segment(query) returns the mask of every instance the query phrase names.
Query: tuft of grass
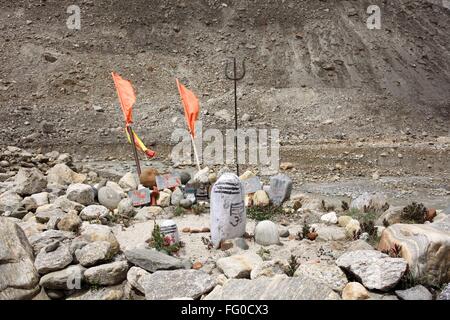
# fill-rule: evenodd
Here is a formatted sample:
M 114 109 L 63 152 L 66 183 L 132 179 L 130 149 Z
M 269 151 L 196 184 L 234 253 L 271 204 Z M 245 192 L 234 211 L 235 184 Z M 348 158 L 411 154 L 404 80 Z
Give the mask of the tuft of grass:
M 346 214 L 354 219 L 359 221 L 361 223 L 368 223 L 372 221 L 375 221 L 379 216 L 379 214 L 378 213 L 374 211 L 370 211 L 364 212 L 357 210 L 359 209 L 351 208 Z
M 195 215 L 199 215 L 203 214 L 206 210 L 206 209 L 205 205 L 201 204 L 197 204 L 192 206 L 192 211 Z
M 282 215 L 284 212 L 282 207 L 270 206 L 264 207 L 260 207 L 255 206 L 247 208 L 247 217 L 248 217 L 257 221 L 270 220 L 272 220 L 275 216 L 280 215 Z
M 361 225 L 361 232 L 363 233 L 367 233 L 369 236 L 367 242 L 373 246 L 377 246 L 376 245 L 379 241 L 379 239 L 377 229 L 375 226 L 375 224 L 373 221 L 369 221 L 367 222 L 363 222 Z
M 178 217 L 179 216 L 183 216 L 181 215 L 185 214 L 185 209 L 178 205 L 175 209 L 174 212 L 174 216 Z
M 256 252 L 264 261 L 265 259 L 265 261 L 270 259 L 270 255 L 271 253 L 269 249 L 266 249 L 262 247 Z
M 288 275 L 288 277 L 293 277 L 296 271 L 300 265 L 297 261 L 297 257 L 295 255 L 291 255 L 289 260 L 288 263 L 288 267 L 286 271 L 286 275 Z
M 425 223 L 426 219 L 427 209 L 422 203 L 418 204 L 414 202 L 413 203 L 404 208 L 402 212 L 400 217 L 402 221 L 402 222 L 415 224 L 413 223 L 421 224 Z

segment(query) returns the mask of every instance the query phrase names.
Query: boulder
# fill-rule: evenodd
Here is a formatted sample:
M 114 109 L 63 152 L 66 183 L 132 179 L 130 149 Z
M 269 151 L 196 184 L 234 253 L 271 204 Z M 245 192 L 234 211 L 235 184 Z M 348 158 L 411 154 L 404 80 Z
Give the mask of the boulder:
M 350 207 L 352 209 L 356 209 L 362 212 L 367 212 L 371 211 L 380 212 L 380 213 L 386 211 L 389 206 L 387 203 L 387 198 L 384 194 L 380 193 L 371 194 L 367 192 L 352 200 Z
M 53 217 L 57 217 L 62 218 L 66 213 L 54 204 L 49 204 L 38 207 L 36 210 L 36 214 L 35 215 L 37 222 L 42 223 L 46 223 Z
M 40 170 L 36 168 L 20 168 L 18 172 L 15 177 L 14 184 L 14 191 L 20 195 L 25 196 L 30 195 L 44 191 L 47 185 L 47 180 Z
M 292 181 L 287 175 L 280 174 L 270 178 L 270 182 L 269 197 L 271 201 L 274 205 L 279 206 L 286 200 L 290 197 L 292 189 Z
M 17 209 L 21 207 L 22 205 L 21 203 L 23 199 L 20 195 L 14 192 L 10 191 L 6 191 L 0 195 L 0 215 L 6 212 L 12 212 Z
M 397 207 L 391 207 L 387 210 L 375 221 L 375 225 L 382 226 L 384 225 L 384 220 L 385 220 L 391 225 L 399 223 L 401 223 L 401 217 L 403 210 L 404 207 L 395 206 Z
M 422 285 L 417 285 L 417 286 L 404 290 L 396 290 L 395 293 L 401 300 L 433 300 L 432 294 Z
M 80 249 L 75 251 L 75 254 L 78 262 L 84 267 L 89 267 L 97 265 L 97 264 L 111 260 L 114 255 L 112 250 L 111 245 L 108 241 L 96 241 L 86 245 Z
M 82 221 L 77 214 L 73 213 L 69 213 L 60 219 L 60 220 L 57 224 L 57 228 L 60 230 L 64 231 L 77 232 L 82 223 Z
M 320 241 L 338 241 L 346 239 L 346 235 L 344 230 L 343 229 L 333 225 L 327 226 L 329 225 L 319 224 L 315 224 L 311 226 L 316 230 L 316 231 L 318 235 L 317 240 Z
M 131 217 L 133 217 L 136 213 L 136 211 L 133 205 L 132 200 L 128 198 L 123 198 L 119 203 L 117 208 L 118 210 L 118 214 L 122 216 Z
M 91 186 L 84 184 L 71 184 L 68 188 L 66 193 L 67 197 L 67 199 L 81 204 L 84 205 L 89 205 L 94 203 L 95 199 L 95 194 L 94 190 Z
M 286 273 L 288 266 L 286 262 L 286 261 L 281 260 L 277 260 L 265 261 L 261 263 L 259 263 L 256 267 L 252 268 L 250 275 L 250 279 L 256 279 L 260 277 L 273 277 L 277 275 L 283 275 L 287 276 Z
M 128 261 L 137 266 L 150 272 L 155 272 L 159 270 L 170 270 L 179 269 L 183 268 L 183 264 L 181 260 L 177 258 L 168 255 L 153 249 L 139 248 L 132 249 L 124 251 L 126 257 Z
M 431 284 L 437 284 L 450 281 L 450 233 L 445 227 L 445 223 L 441 222 L 427 224 L 396 224 L 386 228 L 383 232 L 377 249 L 381 251 L 389 250 L 396 245 L 401 246 L 400 255 L 408 262 L 409 268 L 414 277 L 421 278 Z
M 361 230 L 360 224 L 358 220 L 352 219 L 347 224 L 345 228 L 345 233 L 348 238 L 353 239 L 354 236 L 358 234 Z
M 65 195 L 57 198 L 53 203 L 55 205 L 64 211 L 67 212 L 73 211 L 80 212 L 84 209 L 85 206 L 79 203 L 69 200 Z
M 181 205 L 180 204 L 181 200 L 185 199 L 184 198 L 184 195 L 182 191 L 178 188 L 176 188 L 173 192 L 171 196 L 171 204 L 175 206 Z
M 41 250 L 43 248 L 56 242 L 61 243 L 70 243 L 71 239 L 75 238 L 75 234 L 72 232 L 63 231 L 59 230 L 49 230 L 36 234 L 31 235 L 28 239 L 33 249 L 35 255 L 37 255 Z
M 74 294 L 67 298 L 67 300 L 98 300 L 102 301 L 107 300 L 107 301 L 122 300 L 124 293 L 124 285 L 117 285 L 117 286 L 98 288 L 100 289 L 94 288 L 88 290 L 78 291 Z
M 159 195 L 157 201 L 157 205 L 164 208 L 170 206 L 171 195 L 169 193 L 162 191 L 158 193 L 160 194 Z
M 86 282 L 90 284 L 108 286 L 115 285 L 120 283 L 124 281 L 127 277 L 128 265 L 127 261 L 118 261 L 107 264 L 105 264 L 87 269 L 84 274 Z
M 104 206 L 100 205 L 89 205 L 82 210 L 79 216 L 82 220 L 87 221 L 99 220 L 106 217 L 110 214 L 110 210 Z
M 359 279 L 366 288 L 373 290 L 387 291 L 395 286 L 400 280 L 406 271 L 407 267 L 407 262 L 402 258 L 393 258 L 381 252 L 373 250 L 362 250 L 358 251 L 347 252 L 342 255 L 336 260 L 336 264 L 345 271 L 348 272 Z
M 111 187 L 105 186 L 101 188 L 100 188 L 98 192 L 98 200 L 100 204 L 111 210 L 115 210 L 122 199 L 122 195 Z
M 48 185 L 68 185 L 76 183 L 82 183 L 86 181 L 87 177 L 83 174 L 79 174 L 75 172 L 64 163 L 60 163 L 49 169 L 47 173 L 47 177 Z
M 309 263 L 307 264 L 301 264 L 295 272 L 293 276 L 307 277 L 311 278 L 318 282 L 324 283 L 325 284 L 334 290 L 340 292 L 342 291 L 348 282 L 348 281 L 344 273 L 339 267 L 334 264 L 330 265 L 326 263 Z
M 335 212 L 330 212 L 321 216 L 321 221 L 326 222 L 324 223 L 335 224 L 339 221 L 338 220 L 337 216 Z
M 174 271 L 158 271 L 142 279 L 141 285 L 144 289 L 146 300 L 165 300 L 179 298 L 186 298 L 197 299 L 212 290 L 216 284 L 212 277 L 205 272 L 196 270 L 178 270 Z
M 340 216 L 338 219 L 338 223 L 339 227 L 345 228 L 347 225 L 353 218 L 349 216 Z
M 120 248 L 119 244 L 111 228 L 107 226 L 102 225 L 94 224 L 83 223 L 81 227 L 81 238 L 88 242 L 103 241 L 108 241 L 111 245 L 112 254 L 114 255 L 119 252 Z
M 56 242 L 57 248 L 51 251 L 48 251 L 48 247 L 43 248 L 36 257 L 35 262 L 35 266 L 37 270 L 41 275 L 56 271 L 63 269 L 67 266 L 72 262 L 73 258 L 68 246 Z
M 148 207 L 144 207 L 138 210 L 136 214 L 133 219 L 137 221 L 141 221 L 142 222 L 155 219 L 157 216 L 161 215 L 164 211 L 161 207 L 155 206 L 152 206 Z
M 270 204 L 270 200 L 268 194 L 263 190 L 259 190 L 255 192 L 253 196 L 253 205 L 259 207 L 265 207 L 269 205 Z
M 150 273 L 143 269 L 138 267 L 132 266 L 129 270 L 127 274 L 127 280 L 133 288 L 137 290 L 142 293 L 146 293 L 144 288 L 141 284 L 145 277 L 151 276 L 150 275 Z
M 342 292 L 342 299 L 345 300 L 364 300 L 369 299 L 369 293 L 364 286 L 357 282 L 349 282 L 345 287 Z
M 137 176 L 135 173 L 127 172 L 119 181 L 119 186 L 125 191 L 137 190 L 139 183 Z
M 84 274 L 85 268 L 79 265 L 71 265 L 65 269 L 58 271 L 46 274 L 40 279 L 39 284 L 43 287 L 47 289 L 58 290 L 64 290 L 81 289 L 81 285 L 84 280 Z
M 255 239 L 256 243 L 261 244 L 259 245 L 267 246 L 280 243 L 278 228 L 276 224 L 271 221 L 267 220 L 266 221 L 262 221 L 260 222 L 256 225 L 254 235 L 255 233 Z
M 351 243 L 349 247 L 348 247 L 346 251 L 348 252 L 352 251 L 365 250 L 375 250 L 374 247 L 365 241 L 360 239 L 357 240 L 352 242 Z
M 218 268 L 229 278 L 250 278 L 250 274 L 253 269 L 254 268 L 263 262 L 262 258 L 258 255 L 249 251 L 248 253 L 218 259 L 216 263 Z
M 306 277 L 297 277 L 289 278 L 282 276 L 276 276 L 271 278 L 263 277 L 254 280 L 240 279 L 232 279 L 228 281 L 222 286 L 217 286 L 209 295 L 205 297 L 205 300 L 339 300 L 340 298 L 338 294 L 334 292 L 331 288 L 322 283 L 318 282 Z
M 36 205 L 36 207 L 38 207 L 49 204 L 49 193 L 47 192 L 43 192 L 35 194 L 34 194 L 29 197 L 33 200 Z
M 40 290 L 38 285 L 39 281 L 38 273 L 34 265 L 34 257 L 32 248 L 21 228 L 15 223 L 4 217 L 0 217 L 0 300 L 10 300 L 29 299 L 38 294 Z

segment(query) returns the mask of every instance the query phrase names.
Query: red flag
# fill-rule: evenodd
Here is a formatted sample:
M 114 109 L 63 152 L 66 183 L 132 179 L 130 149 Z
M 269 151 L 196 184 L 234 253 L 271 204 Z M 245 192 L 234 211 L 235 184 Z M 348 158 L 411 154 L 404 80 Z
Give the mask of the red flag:
M 132 124 L 132 108 L 136 100 L 135 93 L 130 81 L 124 79 L 123 80 L 121 76 L 114 72 L 112 72 L 112 75 L 115 85 L 120 102 L 121 106 L 125 119 L 127 125 Z
M 197 98 L 194 93 L 186 88 L 180 83 L 178 79 L 176 81 L 181 98 L 185 113 L 186 121 L 190 131 L 192 137 L 195 137 L 195 122 L 198 118 L 199 110 L 199 102 Z

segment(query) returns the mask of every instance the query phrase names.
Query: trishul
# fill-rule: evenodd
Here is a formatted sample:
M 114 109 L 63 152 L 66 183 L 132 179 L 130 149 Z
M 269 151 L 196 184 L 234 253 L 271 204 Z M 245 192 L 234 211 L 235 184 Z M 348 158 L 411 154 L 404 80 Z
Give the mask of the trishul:
M 236 59 L 234 56 L 233 61 L 233 72 L 232 76 L 230 76 L 228 71 L 229 63 L 226 63 L 225 71 L 225 75 L 227 79 L 235 81 L 234 82 L 234 100 L 235 104 L 234 108 L 235 114 L 235 134 L 234 138 L 235 142 L 235 150 L 236 164 L 236 168 L 237 176 L 239 176 L 238 152 L 238 145 L 237 133 L 238 127 L 237 104 L 237 82 L 245 77 L 246 72 L 245 63 L 245 58 L 242 62 L 242 74 L 240 75 L 237 74 L 237 66 Z

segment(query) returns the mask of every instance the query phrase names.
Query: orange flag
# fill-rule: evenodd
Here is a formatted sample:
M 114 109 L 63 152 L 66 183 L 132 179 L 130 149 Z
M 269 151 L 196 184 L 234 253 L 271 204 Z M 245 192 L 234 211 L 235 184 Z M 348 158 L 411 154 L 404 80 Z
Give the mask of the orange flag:
M 130 81 L 122 79 L 122 77 L 116 73 L 112 71 L 112 75 L 115 85 L 120 102 L 121 106 L 125 119 L 127 125 L 132 124 L 132 108 L 136 100 L 135 93 Z
M 176 81 L 181 98 L 185 113 L 186 121 L 190 131 L 192 137 L 195 137 L 195 122 L 198 118 L 199 110 L 199 102 L 197 98 L 194 93 L 186 88 L 180 83 L 178 79 Z

